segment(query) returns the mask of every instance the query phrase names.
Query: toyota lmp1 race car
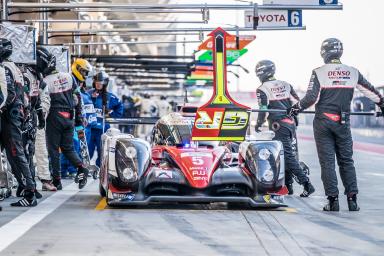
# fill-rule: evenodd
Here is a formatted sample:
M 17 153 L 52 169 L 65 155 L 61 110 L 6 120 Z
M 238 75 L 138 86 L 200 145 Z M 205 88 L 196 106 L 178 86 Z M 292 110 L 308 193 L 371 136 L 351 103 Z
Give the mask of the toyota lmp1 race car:
M 284 206 L 283 197 L 287 191 L 284 185 L 284 155 L 281 142 L 269 140 L 263 141 L 246 141 L 239 143 L 196 141 L 191 141 L 191 133 L 194 120 L 195 119 L 176 112 L 166 115 L 157 121 L 152 131 L 151 144 L 141 138 L 136 138 L 129 134 L 124 134 L 113 128 L 109 129 L 102 137 L 102 157 L 99 188 L 101 197 L 106 197 L 108 206 L 141 205 L 163 202 L 192 203 L 204 203 L 225 202 L 236 206 L 261 207 L 270 207 L 274 208 Z

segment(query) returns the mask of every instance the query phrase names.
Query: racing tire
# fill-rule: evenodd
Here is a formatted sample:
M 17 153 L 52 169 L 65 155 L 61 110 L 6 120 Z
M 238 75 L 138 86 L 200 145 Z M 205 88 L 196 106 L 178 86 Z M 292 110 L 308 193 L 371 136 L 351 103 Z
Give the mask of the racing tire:
M 89 167 L 92 178 L 95 180 L 99 178 L 99 167 L 98 167 L 94 165 L 90 165 Z
M 96 180 L 98 179 L 98 174 L 95 170 L 92 175 L 93 179 Z

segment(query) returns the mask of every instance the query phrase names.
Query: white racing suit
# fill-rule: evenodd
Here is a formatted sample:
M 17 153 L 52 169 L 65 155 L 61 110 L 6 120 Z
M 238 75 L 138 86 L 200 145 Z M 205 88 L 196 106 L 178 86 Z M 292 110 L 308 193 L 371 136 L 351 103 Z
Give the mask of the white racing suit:
M 172 111 L 172 108 L 170 104 L 165 100 L 159 100 L 157 101 L 158 111 L 158 116 L 161 117 L 165 116 L 166 115 Z
M 49 163 L 47 147 L 46 138 L 46 129 L 37 129 L 36 136 L 35 146 L 36 148 L 35 152 L 36 164 L 36 173 L 37 177 L 41 180 L 47 180 L 45 181 L 51 180 L 51 174 L 49 168 Z M 45 85 L 45 88 L 40 88 L 40 94 L 41 106 L 46 119 L 50 106 L 50 98 L 48 89 Z
M 157 117 L 158 115 L 158 108 L 154 100 L 152 99 L 143 98 L 141 101 L 140 116 L 141 117 Z M 150 136 L 153 126 L 154 125 L 141 125 L 139 128 L 138 136 L 141 137 L 145 138 Z

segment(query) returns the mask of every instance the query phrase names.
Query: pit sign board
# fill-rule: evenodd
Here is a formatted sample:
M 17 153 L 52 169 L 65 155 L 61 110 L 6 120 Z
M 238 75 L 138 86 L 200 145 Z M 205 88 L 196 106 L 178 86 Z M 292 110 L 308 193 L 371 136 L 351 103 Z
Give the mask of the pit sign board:
M 237 48 L 236 41 L 236 36 L 232 35 L 226 37 L 226 46 L 225 44 L 226 50 L 239 50 L 243 49 L 250 43 L 256 39 L 256 36 L 252 35 L 240 35 L 239 38 L 239 48 Z M 199 45 L 198 50 L 212 50 L 214 43 L 214 42 L 211 36 L 210 38 L 209 38 Z
M 231 64 L 247 52 L 248 50 L 244 48 L 245 49 L 239 50 L 227 50 L 227 63 L 230 64 Z M 212 63 L 213 59 L 213 53 L 211 50 L 207 50 L 209 51 L 206 51 L 201 55 L 197 59 L 201 62 L 208 63 Z
M 260 10 L 258 16 L 259 14 L 259 22 L 258 27 L 266 28 L 289 27 L 303 27 L 302 16 L 302 10 Z M 245 25 L 246 28 L 253 28 L 253 11 L 244 11 Z
M 230 95 L 227 89 L 227 60 L 226 55 L 227 51 L 226 47 L 228 39 L 234 37 L 221 28 L 218 28 L 209 34 L 212 43 L 213 59 L 213 93 L 211 99 L 205 104 L 198 108 L 192 130 L 192 140 L 203 141 L 244 141 L 248 126 L 250 113 L 250 108 L 236 102 Z
M 265 5 L 326 5 L 336 5 L 338 4 L 338 0 L 264 0 L 263 3 Z

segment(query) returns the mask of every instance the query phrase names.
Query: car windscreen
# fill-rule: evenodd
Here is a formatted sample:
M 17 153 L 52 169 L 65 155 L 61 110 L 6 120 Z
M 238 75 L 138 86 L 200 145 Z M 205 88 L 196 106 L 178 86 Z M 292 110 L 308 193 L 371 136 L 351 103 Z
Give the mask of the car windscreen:
M 194 117 L 185 117 L 178 113 L 171 113 L 164 117 L 159 120 L 155 127 L 156 132 L 155 133 L 160 140 L 156 140 L 160 144 L 174 146 L 188 146 L 192 147 L 196 146 L 215 147 L 219 145 L 219 142 L 215 141 L 192 141 L 192 129 L 194 122 Z

